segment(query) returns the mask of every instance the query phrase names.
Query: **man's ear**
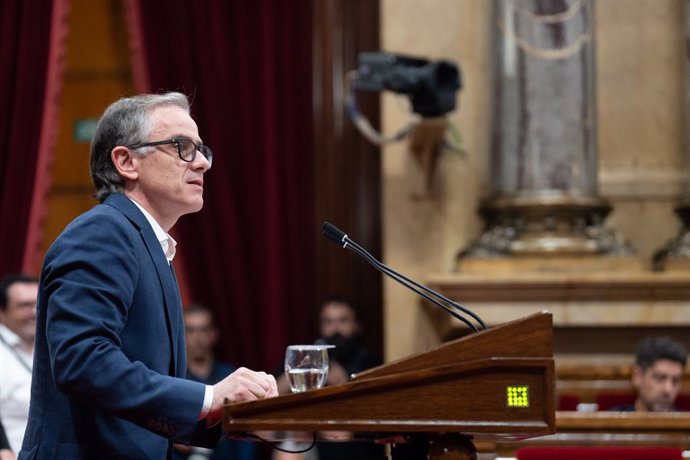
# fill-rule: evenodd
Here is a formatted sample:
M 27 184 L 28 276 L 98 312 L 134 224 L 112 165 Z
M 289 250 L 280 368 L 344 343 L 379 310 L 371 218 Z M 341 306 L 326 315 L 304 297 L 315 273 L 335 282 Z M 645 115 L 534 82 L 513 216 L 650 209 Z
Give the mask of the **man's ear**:
M 644 371 L 643 370 L 639 365 L 635 365 L 633 368 L 632 373 L 631 380 L 634 387 L 638 389 L 641 384 Z
M 131 150 L 122 146 L 116 146 L 111 152 L 111 159 L 119 175 L 126 180 L 134 181 L 138 178 L 137 161 L 136 154 Z

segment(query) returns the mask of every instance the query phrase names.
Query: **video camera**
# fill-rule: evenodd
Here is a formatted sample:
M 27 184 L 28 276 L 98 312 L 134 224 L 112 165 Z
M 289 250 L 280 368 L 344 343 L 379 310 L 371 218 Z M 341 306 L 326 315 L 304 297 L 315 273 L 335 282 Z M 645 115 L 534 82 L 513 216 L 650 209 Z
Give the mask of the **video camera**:
M 375 91 L 388 90 L 409 95 L 414 112 L 426 118 L 442 116 L 456 108 L 455 95 L 457 90 L 461 88 L 461 79 L 458 67 L 450 61 L 439 61 L 431 62 L 425 59 L 387 53 L 365 52 L 359 54 L 359 66 L 356 77 L 353 82 L 353 88 L 357 90 Z

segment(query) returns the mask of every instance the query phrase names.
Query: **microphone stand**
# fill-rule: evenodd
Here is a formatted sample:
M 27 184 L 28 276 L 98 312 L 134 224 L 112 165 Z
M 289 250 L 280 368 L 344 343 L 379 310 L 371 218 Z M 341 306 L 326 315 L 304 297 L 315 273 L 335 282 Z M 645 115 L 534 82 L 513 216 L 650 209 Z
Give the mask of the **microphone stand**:
M 393 279 L 397 282 L 444 310 L 476 332 L 479 330 L 476 325 L 460 314 L 467 315 L 474 319 L 485 331 L 488 327 L 482 319 L 475 313 L 458 303 L 451 300 L 439 293 L 417 282 L 394 270 L 379 261 L 363 248 L 351 239 L 341 230 L 332 224 L 325 222 L 322 227 L 322 236 L 338 244 L 342 244 L 343 248 L 350 249 L 358 255 L 363 258 L 375 268 Z

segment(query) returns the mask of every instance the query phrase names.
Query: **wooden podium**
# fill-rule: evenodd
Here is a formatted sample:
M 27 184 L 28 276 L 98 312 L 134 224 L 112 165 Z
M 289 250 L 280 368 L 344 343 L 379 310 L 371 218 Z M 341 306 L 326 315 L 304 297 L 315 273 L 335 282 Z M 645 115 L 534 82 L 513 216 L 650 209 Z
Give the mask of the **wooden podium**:
M 225 404 L 222 428 L 233 436 L 256 432 L 306 432 L 345 431 L 353 433 L 354 438 L 382 442 L 396 442 L 406 439 L 422 439 L 434 443 L 441 435 L 456 434 L 483 440 L 515 440 L 555 433 L 555 404 L 552 317 L 550 313 L 539 313 L 446 343 L 433 350 L 401 359 L 358 374 L 345 384 L 263 400 L 237 404 Z M 429 458 L 460 458 L 440 455 Z

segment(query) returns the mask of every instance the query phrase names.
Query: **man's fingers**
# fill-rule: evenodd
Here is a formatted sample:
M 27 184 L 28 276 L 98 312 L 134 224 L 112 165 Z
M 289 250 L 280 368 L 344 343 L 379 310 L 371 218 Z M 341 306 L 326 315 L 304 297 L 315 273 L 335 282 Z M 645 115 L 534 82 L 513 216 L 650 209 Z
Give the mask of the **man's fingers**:
M 277 385 L 274 377 L 264 372 L 258 372 L 252 371 L 246 368 L 240 368 L 222 381 L 219 390 L 223 392 L 231 401 L 236 402 L 249 401 L 269 397 L 277 396 Z
M 244 368 L 240 368 L 236 373 L 238 377 L 257 398 L 263 398 L 273 393 L 276 388 L 275 378 L 262 371 L 258 372 Z

